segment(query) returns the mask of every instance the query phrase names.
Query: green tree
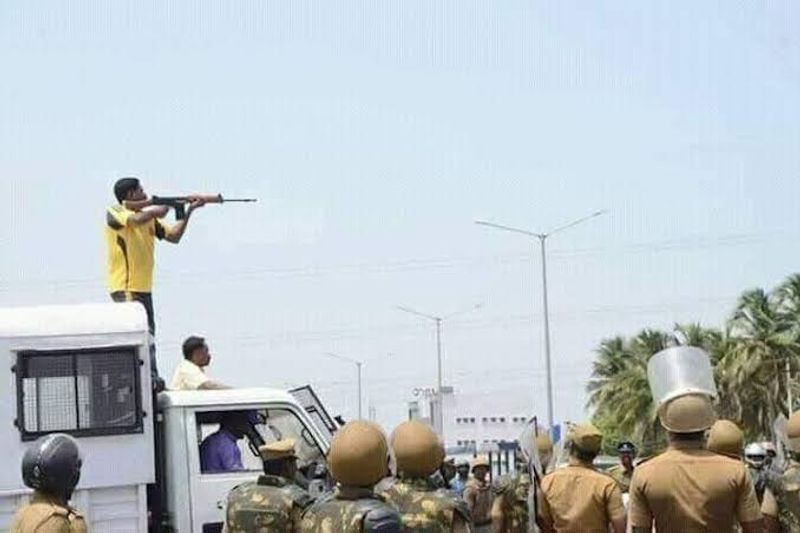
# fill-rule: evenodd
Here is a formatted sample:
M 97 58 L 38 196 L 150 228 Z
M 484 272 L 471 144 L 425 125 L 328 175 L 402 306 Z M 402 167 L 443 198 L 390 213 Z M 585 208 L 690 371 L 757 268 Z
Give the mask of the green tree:
M 618 438 L 627 437 L 639 443 L 645 451 L 659 448 L 664 442 L 664 436 L 659 424 L 647 380 L 647 363 L 652 355 L 668 346 L 683 345 L 700 347 L 709 354 L 714 371 L 718 397 L 717 410 L 720 417 L 730 419 L 740 425 L 749 439 L 759 439 L 771 437 L 773 420 L 779 415 L 788 416 L 791 409 L 787 404 L 787 392 L 791 391 L 794 398 L 800 396 L 797 380 L 786 378 L 787 364 L 792 376 L 800 369 L 800 274 L 794 274 L 770 293 L 760 289 L 746 291 L 741 296 L 733 313 L 722 329 L 707 328 L 695 323 L 675 326 L 671 332 L 646 329 L 629 339 L 620 336 L 604 340 L 597 349 L 592 376 L 587 387 L 589 394 L 588 407 L 594 410 L 593 421 L 608 435 Z M 615 443 L 607 442 L 609 452 Z

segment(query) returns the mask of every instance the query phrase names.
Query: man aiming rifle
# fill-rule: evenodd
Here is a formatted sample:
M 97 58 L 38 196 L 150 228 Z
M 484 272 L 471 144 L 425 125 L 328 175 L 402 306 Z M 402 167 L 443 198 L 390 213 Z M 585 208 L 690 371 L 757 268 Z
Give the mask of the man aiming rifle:
M 152 294 L 155 238 L 176 244 L 181 241 L 193 212 L 207 203 L 220 203 L 224 201 L 221 195 L 192 195 L 181 197 L 160 198 L 155 196 L 148 198 L 138 178 L 126 177 L 117 181 L 114 186 L 114 193 L 118 203 L 106 209 L 105 235 L 107 246 L 108 286 L 111 299 L 117 302 L 136 301 L 142 304 L 146 310 L 150 334 L 154 336 L 156 331 Z M 151 344 L 151 370 L 157 384 L 164 385 L 158 374 L 155 357 L 155 345 Z M 171 206 L 176 210 L 176 223 L 170 227 L 162 221 Z

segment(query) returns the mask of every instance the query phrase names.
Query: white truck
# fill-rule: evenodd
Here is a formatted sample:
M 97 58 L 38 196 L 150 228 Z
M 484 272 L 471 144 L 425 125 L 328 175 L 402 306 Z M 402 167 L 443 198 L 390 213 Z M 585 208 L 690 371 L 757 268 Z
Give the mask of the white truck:
M 300 479 L 313 491 L 325 490 L 326 477 L 325 458 L 335 424 L 309 387 L 290 391 L 264 388 L 152 393 L 146 315 L 138 303 L 112 303 L 0 309 L 0 352 L 6 372 L 0 386 L 0 446 L 4 459 L 0 475 L 0 531 L 7 531 L 15 510 L 26 502 L 30 491 L 22 483 L 20 467 L 23 451 L 39 436 L 53 432 L 66 432 L 77 438 L 83 455 L 82 475 L 71 502 L 84 514 L 91 532 L 130 532 L 167 531 L 209 533 L 222 530 L 227 492 L 237 484 L 257 478 L 263 464 L 253 451 L 258 442 L 290 437 L 297 439 Z M 248 411 L 253 422 L 251 435 L 238 442 L 245 469 L 214 474 L 202 471 L 199 451 L 202 440 L 218 429 L 221 416 L 225 411 Z

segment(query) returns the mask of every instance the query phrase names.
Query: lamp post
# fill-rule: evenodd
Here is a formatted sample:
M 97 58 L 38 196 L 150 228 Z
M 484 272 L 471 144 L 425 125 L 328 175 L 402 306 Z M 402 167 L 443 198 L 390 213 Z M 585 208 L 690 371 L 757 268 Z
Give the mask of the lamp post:
M 358 420 L 362 419 L 362 367 L 365 362 L 330 352 L 325 352 L 325 355 L 336 359 L 356 365 L 357 369 L 357 389 L 358 399 L 357 403 L 358 409 Z
M 436 334 L 437 372 L 436 403 L 435 423 L 434 426 L 440 438 L 444 439 L 443 428 L 442 396 L 443 384 L 443 373 L 441 336 L 442 322 L 459 315 L 481 308 L 483 304 L 479 303 L 468 308 L 448 315 L 442 316 L 433 315 L 421 312 L 414 309 L 403 306 L 395 306 L 396 309 L 434 322 Z
M 537 239 L 540 245 L 541 255 L 542 298 L 543 312 L 543 326 L 545 350 L 547 400 L 547 411 L 549 428 L 553 427 L 554 423 L 553 408 L 553 399 L 550 340 L 548 299 L 546 253 L 546 240 L 554 234 L 575 226 L 601 215 L 607 210 L 600 210 L 556 228 L 546 233 L 539 233 L 527 230 L 486 221 L 475 221 L 476 224 L 502 230 L 521 234 Z

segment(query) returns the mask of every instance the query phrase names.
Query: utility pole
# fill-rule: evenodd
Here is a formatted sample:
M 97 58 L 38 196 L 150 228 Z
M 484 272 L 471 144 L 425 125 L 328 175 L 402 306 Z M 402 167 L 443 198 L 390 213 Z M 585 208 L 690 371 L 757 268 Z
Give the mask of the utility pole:
M 543 328 L 546 376 L 547 402 L 547 419 L 550 430 L 554 427 L 553 397 L 552 372 L 549 319 L 547 274 L 546 267 L 546 239 L 554 234 L 582 223 L 605 213 L 605 210 L 601 210 L 556 228 L 546 233 L 539 233 L 527 230 L 485 221 L 475 221 L 476 224 L 502 230 L 521 234 L 538 239 L 541 250 L 541 268 L 543 315 Z
M 433 417 L 434 419 L 434 428 L 439 437 L 444 441 L 443 404 L 443 363 L 441 337 L 442 322 L 459 315 L 481 308 L 484 304 L 478 303 L 469 308 L 444 316 L 433 315 L 425 313 L 403 306 L 395 306 L 396 309 L 434 322 L 435 326 L 437 365 L 437 378 Z
M 356 365 L 357 371 L 357 393 L 358 397 L 357 401 L 358 419 L 362 419 L 362 367 L 365 362 L 338 354 L 330 352 L 325 352 L 325 355 L 336 359 Z

